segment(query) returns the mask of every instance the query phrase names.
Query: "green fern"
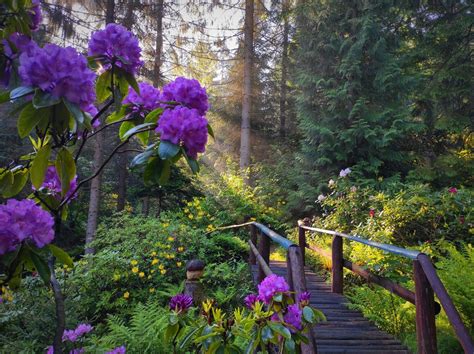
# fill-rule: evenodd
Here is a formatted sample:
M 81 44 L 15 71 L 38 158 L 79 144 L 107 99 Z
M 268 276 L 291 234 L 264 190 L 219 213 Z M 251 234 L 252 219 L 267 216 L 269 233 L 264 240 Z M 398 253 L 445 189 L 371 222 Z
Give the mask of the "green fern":
M 171 349 L 164 340 L 164 333 L 167 325 L 168 317 L 168 310 L 156 304 L 150 302 L 145 305 L 139 304 L 133 309 L 129 322 L 118 316 L 110 316 L 107 321 L 108 334 L 102 338 L 102 345 L 112 348 L 123 345 L 126 347 L 127 353 L 151 353 L 155 354 L 164 353 L 169 353 Z

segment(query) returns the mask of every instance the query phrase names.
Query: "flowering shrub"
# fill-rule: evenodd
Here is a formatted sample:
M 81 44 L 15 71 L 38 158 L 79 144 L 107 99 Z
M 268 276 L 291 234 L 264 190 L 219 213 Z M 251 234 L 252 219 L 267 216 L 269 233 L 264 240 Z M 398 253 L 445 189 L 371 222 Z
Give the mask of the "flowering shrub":
M 171 311 L 166 336 L 167 340 L 171 342 L 176 351 L 188 351 L 193 349 L 193 352 L 206 353 L 212 350 L 217 351 L 252 352 L 258 349 L 263 350 L 273 348 L 280 353 L 293 353 L 297 351 L 296 347 L 303 343 L 308 343 L 308 339 L 305 335 L 313 324 L 324 319 L 322 313 L 309 306 L 309 300 L 310 294 L 306 292 L 300 295 L 296 304 L 284 279 L 275 275 L 270 275 L 259 284 L 259 295 L 251 294 L 246 297 L 245 302 L 247 309 L 239 308 L 235 309 L 232 314 L 226 314 L 211 300 L 205 301 L 202 305 L 202 314 L 195 319 L 194 312 L 188 310 L 192 303 L 192 299 L 182 294 L 177 295 L 172 298 L 170 304 Z
M 95 96 L 94 83 L 95 75 L 88 67 L 86 58 L 71 47 L 62 48 L 54 44 L 47 44 L 43 48 L 37 47 L 27 51 L 23 51 L 19 59 L 20 63 L 19 72 L 22 82 L 25 86 L 36 87 L 42 90 L 37 92 L 34 103 L 37 107 L 41 107 L 45 105 L 44 100 L 48 99 L 50 103 L 60 103 L 57 99 L 64 98 L 71 103 L 78 105 L 81 110 L 94 114 L 96 110 L 94 106 Z M 50 98 L 44 94 L 49 94 L 53 97 Z
M 32 200 L 25 199 L 20 201 L 13 199 L 9 199 L 6 204 L 0 206 L 0 225 L 2 226 L 0 230 L 0 255 L 13 251 L 24 241 L 26 242 L 31 241 L 39 248 L 43 247 L 51 242 L 54 238 L 54 233 L 53 229 L 54 221 L 51 215 L 40 207 Z
M 15 101 L 22 108 L 17 121 L 18 134 L 20 138 L 30 137 L 32 152 L 24 156 L 13 157 L 8 166 L 0 169 L 0 197 L 8 199 L 7 204 L 0 207 L 0 254 L 6 256 L 1 259 L 0 282 L 14 288 L 19 286 L 25 270 L 37 272 L 54 293 L 58 318 L 53 346 L 55 351 L 61 349 L 65 318 L 61 285 L 57 280 L 55 264 L 56 260 L 72 268 L 72 260 L 67 253 L 51 243 L 67 216 L 68 205 L 84 184 L 99 175 L 116 152 L 136 137 L 143 145 L 143 152 L 134 158 L 133 166 L 144 165 L 144 178 L 146 183 L 164 185 L 170 177 L 171 166 L 183 156 L 194 173 L 198 171 L 197 154 L 204 151 L 208 132 L 212 132 L 203 116 L 208 108 L 206 91 L 196 81 L 180 78 L 163 90 L 167 102 L 159 102 L 159 90 L 147 84 L 138 85 L 134 76 L 143 65 L 138 39 L 123 26 L 111 24 L 92 34 L 87 58 L 71 47 L 64 48 L 54 44 L 37 45 L 31 38 L 31 31 L 37 29 L 41 20 L 40 0 L 1 3 L 2 19 L 0 23 L 0 78 L 8 91 L 0 93 L 0 102 Z M 120 124 L 120 142 L 109 157 L 88 176 L 78 180 L 76 164 L 92 136 L 116 124 Z M 179 134 L 167 137 L 165 131 L 158 128 L 164 108 L 172 118 L 164 121 L 160 126 L 172 126 Z M 33 188 L 28 200 L 18 201 L 11 199 L 25 189 L 29 179 Z M 139 279 L 145 277 L 145 271 L 137 271 Z M 123 295 L 124 301 L 131 296 L 127 290 Z M 78 333 L 67 332 L 68 339 Z M 114 112 L 104 118 L 110 107 Z M 156 129 L 159 134 L 149 136 Z M 18 86 L 18 76 L 23 86 Z M 164 268 L 159 273 L 167 273 Z M 81 348 L 72 352 L 81 352 Z
M 158 122 L 158 126 L 155 131 L 159 133 L 162 140 L 169 141 L 176 145 L 181 144 L 183 145 L 186 151 L 187 155 L 193 159 L 196 159 L 199 152 L 204 152 L 207 141 L 208 129 L 207 131 L 208 122 L 204 117 L 200 116 L 197 110 L 191 109 L 184 107 L 175 107 L 177 108 L 165 110 Z
M 128 94 L 123 101 L 123 104 L 130 104 L 132 112 L 137 113 L 143 115 L 150 112 L 155 109 L 159 107 L 160 93 L 158 89 L 151 85 L 144 82 L 138 83 L 139 89 L 139 94 L 131 87 Z
M 163 92 L 161 96 L 161 101 L 163 101 L 165 107 L 169 106 L 167 103 L 182 105 L 189 108 L 197 110 L 198 114 L 202 116 L 205 115 L 209 107 L 207 94 L 205 89 L 201 86 L 197 80 L 178 77 L 176 80 L 168 84 L 163 87 Z
M 141 60 L 141 50 L 137 38 L 124 27 L 120 25 L 111 23 L 107 25 L 105 29 L 94 32 L 89 43 L 88 55 L 96 57 L 104 65 L 104 69 L 108 70 L 114 65 L 130 74 L 136 74 L 138 70 L 144 64 Z

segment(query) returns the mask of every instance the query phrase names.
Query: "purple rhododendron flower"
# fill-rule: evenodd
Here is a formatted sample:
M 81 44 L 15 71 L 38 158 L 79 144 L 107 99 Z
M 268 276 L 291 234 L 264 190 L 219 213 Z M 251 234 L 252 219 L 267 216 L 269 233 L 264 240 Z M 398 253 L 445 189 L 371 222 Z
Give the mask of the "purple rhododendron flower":
M 47 349 L 46 354 L 54 354 L 54 350 L 53 346 L 48 346 Z
M 115 348 L 110 351 L 106 352 L 106 354 L 124 354 L 126 353 L 126 349 L 125 346 L 121 346 L 116 348 Z
M 42 16 L 40 4 L 40 0 L 32 0 L 32 6 L 29 10 L 29 15 L 31 22 L 29 26 L 32 31 L 35 31 L 39 29 L 39 24 L 40 24 L 42 20 Z
M 196 79 L 189 79 L 182 77 L 178 77 L 177 79 L 163 87 L 163 91 L 161 97 L 161 101 L 174 101 L 187 107 L 196 109 L 200 115 L 205 115 L 209 107 L 207 94 L 205 88 L 204 89 Z
M 184 294 L 178 294 L 174 296 L 170 299 L 169 305 L 170 309 L 177 312 L 183 312 L 190 308 L 193 304 L 193 300 L 191 296 Z
M 71 354 L 81 354 L 85 353 L 85 349 L 83 348 L 75 348 L 77 349 L 73 349 L 68 353 Z
M 302 330 L 302 311 L 297 304 L 293 304 L 288 306 L 287 312 L 284 316 L 284 321 L 288 324 L 289 324 L 295 328 L 299 331 Z M 290 328 L 290 331 L 295 332 L 293 328 Z
M 61 185 L 61 181 L 55 166 L 49 166 L 46 172 L 44 181 L 41 187 L 45 189 L 50 193 L 57 199 L 61 199 L 61 194 L 62 190 Z M 66 198 L 70 197 L 77 187 L 77 174 L 70 183 L 69 189 L 66 194 Z M 76 193 L 71 199 L 73 199 L 77 197 Z
M 24 85 L 37 87 L 46 92 L 50 93 L 55 97 L 62 97 L 77 105 L 84 111 L 91 111 L 95 98 L 95 83 L 94 85 L 95 74 L 88 68 L 86 58 L 71 47 L 62 48 L 54 44 L 48 44 L 42 48 L 37 47 L 29 52 L 23 52 L 20 56 L 20 62 L 19 73 Z
M 26 52 L 30 53 L 38 47 L 36 43 L 29 37 L 20 33 L 16 32 L 11 34 L 8 38 L 1 41 L 4 48 L 4 55 L 6 58 L 6 60 L 3 72 L 0 72 L 0 83 L 7 87 L 10 81 L 11 74 L 13 66 L 13 61 L 19 57 L 22 52 Z
M 287 293 L 290 289 L 284 278 L 285 277 L 278 276 L 274 274 L 271 274 L 264 279 L 258 286 L 259 300 L 263 301 L 266 304 L 270 304 L 273 298 L 273 296 L 279 293 Z
M 259 300 L 257 294 L 250 294 L 245 297 L 244 302 L 247 308 L 249 309 L 253 309 L 254 304 Z
M 112 63 L 129 73 L 135 74 L 142 65 L 143 67 L 143 63 L 140 59 L 141 51 L 138 40 L 133 34 L 124 27 L 120 25 L 111 23 L 107 25 L 105 29 L 97 31 L 93 33 L 89 42 L 88 56 L 102 56 L 98 59 L 105 65 L 106 69 L 110 68 Z
M 81 337 L 86 334 L 93 330 L 92 326 L 88 324 L 80 324 L 73 330 L 65 330 L 63 333 L 62 341 L 69 341 L 74 342 Z
M 197 110 L 184 107 L 175 107 L 177 108 L 165 110 L 158 121 L 158 127 L 154 130 L 160 134 L 161 140 L 171 141 L 174 144 L 182 144 L 185 148 L 187 155 L 196 160 L 198 152 L 204 152 L 208 133 L 207 128 L 208 122 Z
M 130 104 L 133 112 L 145 114 L 159 107 L 160 93 L 158 89 L 151 85 L 144 82 L 139 83 L 140 94 L 136 93 L 136 91 L 131 87 L 128 94 L 125 98 L 122 103 L 125 104 Z
M 27 199 L 19 201 L 14 199 L 9 199 L 6 204 L 0 206 L 0 256 L 15 249 L 18 244 L 25 240 L 32 240 L 36 246 L 40 248 L 50 243 L 54 238 L 54 230 L 53 232 L 54 221 L 53 217 L 39 206 L 31 199 Z
M 311 293 L 307 291 L 304 292 L 298 295 L 298 300 L 303 307 L 309 305 L 310 301 Z

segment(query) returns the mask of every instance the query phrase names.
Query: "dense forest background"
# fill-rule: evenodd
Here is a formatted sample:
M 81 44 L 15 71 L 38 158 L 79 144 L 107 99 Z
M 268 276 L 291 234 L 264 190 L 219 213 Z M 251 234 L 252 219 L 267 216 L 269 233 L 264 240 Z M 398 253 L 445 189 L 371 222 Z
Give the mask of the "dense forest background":
M 140 305 L 154 295 L 161 305 L 175 289 L 185 257 L 204 257 L 209 264 L 204 282 L 224 307 L 232 308 L 248 293 L 250 285 L 246 267 L 247 235 L 209 234 L 218 227 L 254 218 L 294 239 L 296 220 L 307 217 L 318 227 L 363 235 L 373 240 L 422 250 L 432 256 L 471 333 L 474 333 L 474 288 L 465 285 L 474 277 L 474 213 L 472 201 L 474 194 L 474 118 L 473 7 L 469 1 L 315 0 L 195 0 L 191 1 L 99 0 L 50 0 L 41 2 L 44 20 L 34 37 L 39 43 L 52 42 L 65 46 L 70 45 L 85 53 L 91 33 L 114 21 L 128 28 L 139 38 L 145 64 L 137 78 L 159 88 L 179 76 L 195 78 L 207 89 L 211 107 L 207 115 L 215 135 L 200 158 L 201 172 L 195 176 L 182 163 L 172 167 L 170 183 L 144 185 L 141 169 L 129 166 L 140 145 L 136 142 L 123 149 L 72 203 L 58 242 L 79 261 L 77 271 L 63 277 L 71 282 L 65 290 L 69 323 L 87 320 L 97 325 L 107 344 L 121 345 L 120 333 L 132 316 L 164 318 L 160 309 L 150 310 Z M 352 278 L 350 296 L 354 305 L 379 326 L 402 339 L 411 349 L 416 348 L 413 307 L 403 300 Z M 50 311 L 52 320 L 52 301 L 33 302 L 28 292 L 22 292 L 15 307 L 3 311 L 0 321 L 2 347 L 23 349 L 26 341 L 32 352 L 48 343 L 51 333 L 42 333 L 42 322 L 25 323 L 19 314 L 35 319 L 37 311 Z M 353 262 L 358 262 L 412 289 L 411 265 L 365 246 L 347 246 L 344 250 Z M 170 236 L 185 252 L 168 259 L 161 279 L 144 282 L 131 273 L 130 260 L 146 263 L 153 259 L 147 253 L 158 237 L 164 246 Z M 0 106 L 0 166 L 7 166 L 13 158 L 27 152 L 28 145 L 17 136 L 17 106 L 10 104 Z M 97 135 L 78 162 L 78 176 L 91 175 L 118 142 L 117 132 Z M 440 352 L 458 352 L 460 348 L 443 312 L 438 319 Z M 141 333 L 157 339 L 141 325 L 136 328 L 129 324 L 129 343 L 140 353 Z M 307 261 L 325 271 L 330 265 L 310 255 Z M 28 280 L 26 289 L 45 295 L 34 278 Z M 331 240 L 315 237 L 309 241 L 320 247 L 328 247 Z M 155 292 L 165 281 L 168 287 Z M 272 257 L 278 258 L 278 250 L 272 250 Z M 86 252 L 95 263 L 87 263 Z

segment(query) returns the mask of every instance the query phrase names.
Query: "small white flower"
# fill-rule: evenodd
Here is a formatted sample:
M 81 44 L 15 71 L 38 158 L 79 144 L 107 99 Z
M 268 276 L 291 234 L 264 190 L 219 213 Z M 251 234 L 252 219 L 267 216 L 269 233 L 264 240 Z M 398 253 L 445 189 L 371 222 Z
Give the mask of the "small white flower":
M 320 194 L 317 199 L 320 203 L 321 202 L 325 200 L 326 198 L 327 197 L 322 194 Z
M 341 170 L 339 174 L 339 176 L 344 178 L 345 177 L 351 173 L 352 172 L 350 168 L 346 168 L 346 169 Z
M 331 186 L 335 185 L 335 181 L 332 179 L 331 178 L 328 182 L 328 185 Z
M 357 191 L 357 187 L 356 186 L 352 186 L 350 189 L 351 192 L 354 193 Z

